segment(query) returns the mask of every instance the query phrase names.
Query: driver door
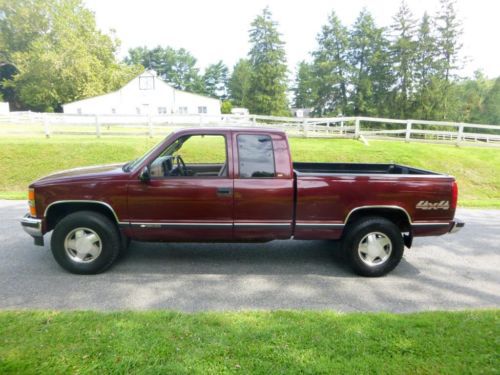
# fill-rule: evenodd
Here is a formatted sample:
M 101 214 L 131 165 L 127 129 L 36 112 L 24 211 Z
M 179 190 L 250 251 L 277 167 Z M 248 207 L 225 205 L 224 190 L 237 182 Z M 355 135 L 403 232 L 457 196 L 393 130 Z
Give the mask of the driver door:
M 213 131 L 215 133 L 190 135 L 172 155 L 160 155 L 159 158 L 171 160 L 169 170 L 163 171 L 163 176 L 152 176 L 148 182 L 130 181 L 128 192 L 128 204 L 132 229 L 137 239 L 157 241 L 186 241 L 231 240 L 233 236 L 233 180 L 232 161 L 231 140 L 222 132 Z

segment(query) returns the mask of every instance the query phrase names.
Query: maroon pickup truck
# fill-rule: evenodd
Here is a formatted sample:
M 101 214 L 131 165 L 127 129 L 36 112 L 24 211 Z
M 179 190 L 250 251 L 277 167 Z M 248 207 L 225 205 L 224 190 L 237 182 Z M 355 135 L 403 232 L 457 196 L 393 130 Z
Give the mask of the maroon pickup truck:
M 32 183 L 29 188 L 30 213 L 21 220 L 22 227 L 34 238 L 37 245 L 43 245 L 43 235 L 52 230 L 51 249 L 56 261 L 69 272 L 84 274 L 94 274 L 107 270 L 130 241 L 241 242 L 261 242 L 282 239 L 316 240 L 320 239 L 339 240 L 354 271 L 365 276 L 381 276 L 394 269 L 401 260 L 405 246 L 410 248 L 413 237 L 441 235 L 459 230 L 465 224 L 454 218 L 457 200 L 457 186 L 453 177 L 397 164 L 301 163 L 292 163 L 287 137 L 282 131 L 265 129 L 203 129 L 197 128 L 174 132 L 143 156 L 129 163 L 75 169 L 54 174 Z

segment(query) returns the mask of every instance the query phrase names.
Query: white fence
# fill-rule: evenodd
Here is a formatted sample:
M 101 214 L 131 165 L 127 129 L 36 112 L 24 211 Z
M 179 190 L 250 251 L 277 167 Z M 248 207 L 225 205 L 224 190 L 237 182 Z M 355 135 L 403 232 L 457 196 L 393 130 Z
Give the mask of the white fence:
M 360 117 L 304 118 L 298 118 L 252 115 L 151 115 L 75 115 L 48 113 L 22 112 L 13 112 L 0 116 L 0 135 L 44 135 L 48 137 L 55 135 L 93 135 L 98 137 L 111 135 L 118 136 L 155 136 L 168 134 L 175 128 L 200 126 L 205 127 L 260 127 L 264 126 L 285 130 L 290 136 L 301 137 L 354 138 L 368 139 L 373 138 L 396 139 L 407 141 L 439 142 L 461 144 L 470 144 L 490 146 L 500 146 L 500 126 L 420 120 L 406 120 Z

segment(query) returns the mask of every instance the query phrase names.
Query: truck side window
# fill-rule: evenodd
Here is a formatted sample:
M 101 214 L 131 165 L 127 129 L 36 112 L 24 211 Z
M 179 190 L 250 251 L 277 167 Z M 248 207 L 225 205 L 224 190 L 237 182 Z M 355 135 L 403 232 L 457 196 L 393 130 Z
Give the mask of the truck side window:
M 240 178 L 262 178 L 275 177 L 275 169 L 273 145 L 271 137 L 267 135 L 238 135 L 237 138 L 239 161 L 239 174 Z

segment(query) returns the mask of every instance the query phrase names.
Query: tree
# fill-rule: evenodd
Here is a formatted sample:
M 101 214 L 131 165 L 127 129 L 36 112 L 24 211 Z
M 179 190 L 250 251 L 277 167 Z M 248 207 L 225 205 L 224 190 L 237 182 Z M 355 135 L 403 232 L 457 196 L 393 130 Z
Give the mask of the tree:
M 16 69 L 15 73 L 1 83 L 4 89 L 12 89 L 23 108 L 45 111 L 58 111 L 63 103 L 97 95 L 114 90 L 131 78 L 138 72 L 137 66 L 126 67 L 116 62 L 115 53 L 119 43 L 116 38 L 102 33 L 97 29 L 93 13 L 85 8 L 81 0 L 21 0 L 14 2 L 1 1 L 2 16 L 0 20 L 1 42 L 3 59 Z M 32 24 L 26 23 L 33 20 Z
M 461 63 L 459 55 L 462 45 L 460 41 L 462 33 L 461 23 L 458 19 L 455 7 L 455 0 L 440 0 L 440 10 L 437 15 L 436 20 L 438 36 L 437 40 L 439 71 L 439 79 L 443 81 L 441 88 L 441 95 L 442 99 L 440 103 L 441 116 L 444 120 L 448 118 L 451 104 L 450 103 L 453 99 L 450 94 L 450 84 L 452 80 L 456 78 L 455 74 L 456 70 L 460 67 Z
M 439 53 L 435 34 L 432 29 L 430 16 L 425 12 L 418 28 L 416 40 L 415 61 L 415 97 L 413 113 L 416 118 L 429 120 L 434 119 L 440 90 L 439 85 L 437 57 Z
M 203 76 L 203 79 L 205 87 L 205 92 L 210 96 L 217 98 L 221 100 L 226 100 L 228 96 L 228 69 L 226 65 L 221 61 L 217 63 L 208 66 Z
M 497 125 L 500 125 L 500 77 L 497 77 L 492 87 L 487 94 L 484 103 L 483 113 L 482 120 L 486 123 Z
M 233 71 L 229 80 L 228 85 L 229 96 L 232 103 L 237 106 L 247 107 L 249 102 L 248 99 L 251 78 L 252 72 L 252 68 L 249 61 L 245 59 L 240 59 L 236 64 L 233 69 Z
M 394 108 L 396 117 L 405 118 L 410 114 L 412 105 L 411 106 L 415 73 L 415 63 L 416 51 L 415 32 L 416 22 L 413 17 L 412 13 L 405 1 L 403 0 L 401 4 L 398 12 L 393 19 L 394 21 L 391 27 L 393 34 L 393 40 L 391 46 L 393 69 L 396 80 L 394 89 L 395 93 L 395 103 Z
M 277 28 L 277 23 L 272 20 L 272 14 L 267 6 L 261 14 L 257 16 L 251 24 L 251 28 L 249 32 L 250 37 L 251 49 L 249 53 L 249 60 L 252 68 L 248 94 L 249 99 L 247 104 L 250 111 L 257 114 L 278 115 L 283 115 L 288 113 L 288 106 L 286 94 L 287 84 L 287 73 L 286 56 L 283 42 Z
M 349 59 L 353 71 L 351 83 L 352 91 L 350 97 L 353 107 L 353 113 L 356 115 L 386 115 L 391 102 L 390 89 L 393 83 L 393 76 L 391 73 L 391 69 L 389 49 L 389 42 L 385 36 L 384 29 L 376 26 L 372 16 L 366 9 L 363 9 L 355 22 L 351 34 L 350 54 Z
M 316 96 L 315 91 L 315 82 L 313 69 L 312 65 L 305 62 L 306 61 L 301 61 L 298 65 L 297 74 L 294 86 L 292 90 L 294 94 L 294 108 L 308 108 L 313 107 Z
M 350 75 L 350 67 L 348 58 L 349 46 L 349 34 L 347 28 L 341 24 L 339 19 L 333 11 L 328 18 L 328 23 L 322 27 L 321 32 L 317 35 L 318 48 L 312 54 L 314 58 L 313 69 L 313 73 L 316 78 L 314 88 L 310 90 L 316 94 L 312 99 L 314 102 L 315 113 L 320 115 L 330 113 L 339 113 L 346 114 L 348 111 L 348 82 Z
M 232 104 L 230 101 L 226 100 L 221 103 L 221 113 L 224 114 L 231 114 L 232 108 Z
M 138 47 L 129 49 L 128 56 L 123 60 L 128 64 L 140 64 L 145 68 L 155 70 L 162 79 L 177 89 L 203 94 L 205 93 L 205 89 L 203 80 L 199 73 L 199 69 L 196 67 L 197 59 L 189 52 L 183 48 L 177 49 L 170 47 L 163 47 L 159 46 L 150 50 L 146 47 Z

